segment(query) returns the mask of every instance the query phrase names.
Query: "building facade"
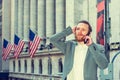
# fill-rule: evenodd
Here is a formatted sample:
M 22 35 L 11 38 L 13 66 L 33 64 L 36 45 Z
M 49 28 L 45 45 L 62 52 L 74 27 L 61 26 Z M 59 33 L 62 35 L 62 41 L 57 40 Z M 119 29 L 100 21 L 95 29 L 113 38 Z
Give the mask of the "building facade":
M 2 0 L 0 0 L 0 52 L 2 52 Z M 0 65 L 2 65 L 2 58 L 0 53 Z M 0 66 L 0 72 L 2 70 L 2 66 Z
M 77 24 L 78 21 L 83 20 L 88 20 L 92 26 L 93 28 L 93 34 L 92 32 L 93 41 L 96 42 L 96 27 L 97 15 L 96 0 L 90 1 L 92 0 L 3 0 L 2 9 L 2 39 L 6 39 L 12 44 L 14 44 L 14 35 L 16 34 L 25 42 L 25 46 L 18 59 L 14 59 L 12 52 L 11 53 L 9 57 L 6 61 L 2 60 L 2 71 L 8 71 L 9 73 L 9 80 L 61 80 L 61 75 L 63 71 L 64 55 L 57 48 L 53 47 L 51 48 L 47 47 L 50 43 L 49 39 L 52 35 L 60 32 L 69 26 L 73 27 L 73 26 Z M 110 43 L 113 43 L 120 42 L 120 14 L 120 7 L 118 6 L 117 6 L 120 1 L 116 0 L 117 1 L 110 1 L 110 7 L 111 27 L 111 31 L 112 37 L 111 35 Z M 37 35 L 42 38 L 46 38 L 46 41 L 41 41 L 39 46 L 38 48 L 42 47 L 40 46 L 45 44 L 46 48 L 42 49 L 44 50 L 38 49 L 36 52 L 34 57 L 30 59 L 29 52 L 25 50 L 27 50 L 29 39 L 29 29 L 32 29 L 36 34 Z M 118 64 L 119 58 L 118 60 L 117 58 L 115 66 L 117 66 L 116 74 L 114 78 L 114 80 L 118 80 L 120 75 L 119 62 Z M 113 50 L 110 54 L 110 58 L 112 59 L 112 58 L 117 51 Z M 71 35 L 66 38 L 66 40 L 70 40 L 75 38 Z
M 38 49 L 34 57 L 32 58 L 30 58 L 29 53 L 28 51 L 23 51 L 28 47 L 29 35 L 29 29 L 32 29 L 36 34 L 37 35 L 42 38 L 46 37 L 47 38 L 46 43 L 43 41 L 40 42 L 40 47 L 42 43 L 43 44 L 47 46 L 49 43 L 50 45 L 49 39 L 52 35 L 61 31 L 67 27 L 68 25 L 72 26 L 76 23 L 81 19 L 82 11 L 82 9 L 76 7 L 82 7 L 82 5 L 81 5 L 83 1 L 75 0 L 77 1 L 71 0 L 46 0 L 4 0 L 3 3 L 3 22 L 2 33 L 3 33 L 2 37 L 4 40 L 4 38 L 8 40 L 12 44 L 14 44 L 14 35 L 17 34 L 25 43 L 24 49 L 18 59 L 15 59 L 12 54 L 10 55 L 8 60 L 4 61 L 3 60 L 2 69 L 5 70 L 9 70 L 9 79 L 12 80 L 25 80 L 29 79 L 34 80 L 43 80 L 56 79 L 56 80 L 61 78 L 60 76 L 62 72 L 63 68 L 64 57 L 61 52 L 57 49 L 55 48 L 51 49 L 45 48 L 47 49 L 40 50 Z

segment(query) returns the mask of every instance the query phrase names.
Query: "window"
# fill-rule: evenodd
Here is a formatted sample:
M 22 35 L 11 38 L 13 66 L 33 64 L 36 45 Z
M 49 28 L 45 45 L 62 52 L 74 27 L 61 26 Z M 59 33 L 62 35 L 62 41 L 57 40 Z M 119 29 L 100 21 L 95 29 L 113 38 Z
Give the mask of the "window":
M 58 68 L 60 73 L 64 71 L 63 70 L 62 58 L 60 58 L 58 62 L 58 67 L 60 68 Z
M 34 73 L 34 60 L 32 60 L 31 63 L 31 73 Z
M 39 63 L 39 73 L 42 74 L 42 60 L 40 58 Z
M 21 63 L 19 59 L 18 62 L 18 71 L 21 72 Z
M 13 72 L 15 72 L 15 61 L 13 61 Z
M 27 60 L 24 60 L 24 68 L 26 74 L 27 71 Z
M 49 58 L 48 61 L 48 73 L 49 75 L 52 74 L 52 67 L 51 58 Z

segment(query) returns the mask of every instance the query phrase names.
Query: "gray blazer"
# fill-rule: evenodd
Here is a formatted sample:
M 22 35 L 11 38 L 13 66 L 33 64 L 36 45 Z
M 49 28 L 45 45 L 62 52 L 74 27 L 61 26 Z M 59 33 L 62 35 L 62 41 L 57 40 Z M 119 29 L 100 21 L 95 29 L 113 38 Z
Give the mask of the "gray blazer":
M 94 44 L 91 44 L 88 48 L 88 49 L 86 57 L 84 64 L 84 80 L 98 80 L 97 77 L 97 67 L 99 67 L 101 69 L 105 69 L 108 65 L 108 61 L 105 55 L 104 51 L 104 47 L 98 44 L 92 43 Z M 63 69 L 63 73 L 62 80 L 64 80 L 67 76 L 71 70 L 73 66 L 74 54 L 75 47 L 77 44 L 77 42 L 75 41 L 65 41 L 64 38 L 72 33 L 72 31 L 71 27 L 66 28 L 64 31 L 63 31 L 57 34 L 53 35 L 50 39 L 51 43 L 53 43 L 54 47 L 55 46 L 62 51 L 65 56 L 64 66 Z M 80 76 L 79 73 L 78 76 Z

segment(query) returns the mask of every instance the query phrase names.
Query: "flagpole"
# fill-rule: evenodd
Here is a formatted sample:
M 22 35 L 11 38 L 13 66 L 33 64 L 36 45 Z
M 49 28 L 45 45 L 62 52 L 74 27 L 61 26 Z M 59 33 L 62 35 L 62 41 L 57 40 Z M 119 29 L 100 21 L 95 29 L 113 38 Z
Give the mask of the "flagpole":
M 52 61 L 51 60 L 50 54 L 51 56 L 50 51 L 50 44 L 47 45 L 48 53 L 48 60 Z M 52 69 L 50 67 L 52 66 L 48 65 L 50 72 L 49 70 L 49 74 L 50 80 L 52 80 L 52 73 L 50 69 Z M 48 63 L 51 64 L 51 62 Z
M 108 59 L 109 59 L 110 49 L 110 41 L 111 31 L 110 33 L 111 29 L 110 31 L 111 27 L 110 24 L 111 26 L 111 18 L 109 16 L 109 4 L 110 0 L 105 0 L 105 52 Z

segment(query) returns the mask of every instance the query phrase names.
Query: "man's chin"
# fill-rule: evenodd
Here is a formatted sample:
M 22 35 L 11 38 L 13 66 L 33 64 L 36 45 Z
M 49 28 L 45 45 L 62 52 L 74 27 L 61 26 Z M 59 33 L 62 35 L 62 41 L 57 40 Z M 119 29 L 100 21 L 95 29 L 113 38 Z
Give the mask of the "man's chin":
M 79 42 L 83 42 L 85 40 L 83 39 L 77 39 L 77 38 L 75 39 Z
M 78 42 L 83 42 L 84 41 L 84 37 L 75 37 Z

